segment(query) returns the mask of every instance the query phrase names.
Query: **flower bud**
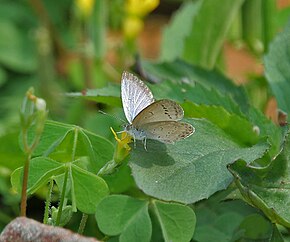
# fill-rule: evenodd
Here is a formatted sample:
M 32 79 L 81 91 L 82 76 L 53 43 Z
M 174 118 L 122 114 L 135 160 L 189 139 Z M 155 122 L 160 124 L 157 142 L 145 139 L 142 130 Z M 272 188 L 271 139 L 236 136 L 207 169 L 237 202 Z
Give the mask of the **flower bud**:
M 46 111 L 46 103 L 44 99 L 40 98 L 36 98 L 35 105 L 36 109 L 39 111 Z

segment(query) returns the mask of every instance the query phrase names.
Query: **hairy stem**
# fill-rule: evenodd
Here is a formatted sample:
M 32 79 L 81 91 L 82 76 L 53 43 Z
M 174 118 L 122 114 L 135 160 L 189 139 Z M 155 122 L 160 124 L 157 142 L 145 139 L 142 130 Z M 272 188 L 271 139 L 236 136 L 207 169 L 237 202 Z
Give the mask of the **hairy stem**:
M 50 214 L 50 209 L 51 199 L 52 191 L 54 183 L 52 179 L 49 182 L 49 188 L 47 194 L 45 205 L 45 209 L 43 223 L 46 224 L 48 223 L 48 219 Z
M 78 230 L 79 235 L 80 234 L 83 234 L 86 224 L 88 217 L 88 215 L 84 213 L 83 212 L 82 217 Z

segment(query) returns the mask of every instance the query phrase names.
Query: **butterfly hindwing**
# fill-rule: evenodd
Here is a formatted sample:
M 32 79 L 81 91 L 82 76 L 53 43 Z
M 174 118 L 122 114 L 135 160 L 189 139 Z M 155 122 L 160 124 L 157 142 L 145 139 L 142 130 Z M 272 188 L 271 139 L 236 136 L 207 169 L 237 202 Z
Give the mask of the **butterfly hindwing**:
M 148 106 L 139 113 L 132 122 L 134 126 L 138 127 L 142 126 L 147 123 L 155 122 L 168 121 L 177 121 L 182 119 L 184 115 L 184 114 L 183 110 L 181 106 L 175 102 L 170 100 L 164 99 L 165 100 L 160 100 L 153 103 Z
M 122 75 L 121 86 L 121 94 L 124 112 L 126 117 L 130 124 L 131 122 L 132 124 L 133 119 L 145 108 L 149 105 L 154 102 L 153 94 L 145 84 L 135 76 L 132 74 L 125 71 L 124 71 Z
M 163 121 L 161 122 L 156 122 L 148 123 L 143 125 L 143 129 L 146 135 L 146 138 L 158 140 L 165 143 L 173 143 L 179 140 L 184 139 L 188 137 L 194 133 L 195 131 L 194 127 L 190 124 L 184 122 L 168 121 Z

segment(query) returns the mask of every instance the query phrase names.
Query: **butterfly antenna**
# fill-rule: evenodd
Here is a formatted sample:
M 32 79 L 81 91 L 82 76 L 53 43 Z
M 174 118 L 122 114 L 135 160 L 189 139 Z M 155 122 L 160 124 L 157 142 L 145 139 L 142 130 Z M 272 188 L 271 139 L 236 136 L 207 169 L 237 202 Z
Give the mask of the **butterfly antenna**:
M 107 113 L 101 110 L 98 110 L 99 113 L 103 114 L 118 120 L 124 123 L 126 123 L 126 121 L 114 115 L 110 114 Z

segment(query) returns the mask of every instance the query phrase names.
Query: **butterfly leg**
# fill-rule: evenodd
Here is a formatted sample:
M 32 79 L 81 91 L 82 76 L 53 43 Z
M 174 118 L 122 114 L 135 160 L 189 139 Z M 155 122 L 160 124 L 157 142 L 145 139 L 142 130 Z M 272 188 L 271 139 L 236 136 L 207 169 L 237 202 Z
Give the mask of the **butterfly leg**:
M 134 150 L 136 147 L 136 140 L 135 135 L 133 135 L 134 145 Z
M 147 141 L 146 136 L 143 140 L 144 148 L 147 152 Z

